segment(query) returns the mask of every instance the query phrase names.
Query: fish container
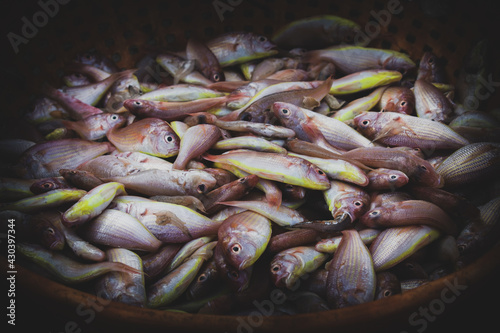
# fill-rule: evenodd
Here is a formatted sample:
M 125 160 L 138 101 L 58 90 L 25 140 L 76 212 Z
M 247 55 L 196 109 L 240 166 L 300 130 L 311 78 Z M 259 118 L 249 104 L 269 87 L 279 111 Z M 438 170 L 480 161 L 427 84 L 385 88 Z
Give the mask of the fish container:
M 497 19 L 493 1 L 403 0 L 308 1 L 286 0 L 142 1 L 43 0 L 12 2 L 2 8 L 2 81 L 1 140 L 20 139 L 39 142 L 45 139 L 25 117 L 46 86 L 60 87 L 71 70 L 68 66 L 77 56 L 84 54 L 99 54 L 113 62 L 120 71 L 140 67 L 139 61 L 147 56 L 170 52 L 184 52 L 189 39 L 208 41 L 222 34 L 234 32 L 249 32 L 271 39 L 288 23 L 301 19 L 332 15 L 350 20 L 360 25 L 348 42 L 369 47 L 396 51 L 406 54 L 417 66 L 426 52 L 432 52 L 444 70 L 443 81 L 456 103 L 460 80 L 481 75 L 480 84 L 466 102 L 473 109 L 488 112 L 498 120 L 500 76 Z M 499 295 L 498 279 L 500 275 L 500 247 L 493 242 L 472 262 L 408 291 L 385 298 L 347 307 L 304 313 L 288 310 L 279 288 L 271 288 L 267 297 L 260 296 L 241 312 L 231 314 L 228 308 L 220 313 L 193 313 L 133 306 L 95 296 L 92 282 L 70 285 L 58 282 L 43 270 L 7 246 L 22 240 L 2 240 L 2 270 L 10 280 L 9 300 L 5 321 L 11 320 L 11 329 L 31 325 L 40 327 L 39 331 L 66 332 L 280 332 L 330 331 L 335 332 L 430 332 L 447 330 L 475 329 L 482 330 L 496 322 L 495 303 Z M 478 182 L 460 190 L 477 206 L 500 195 L 498 183 L 498 161 L 497 172 L 486 182 Z M 172 78 L 153 61 L 148 69 L 154 81 L 172 84 Z M 480 48 L 470 55 L 480 41 L 487 41 L 487 53 Z M 2 166 L 2 172 L 9 177 L 9 166 Z M 481 141 L 498 140 L 498 134 Z M 415 80 L 408 79 L 406 83 L 411 88 Z M 310 38 L 323 32 L 315 29 Z M 339 95 L 340 100 L 349 99 Z

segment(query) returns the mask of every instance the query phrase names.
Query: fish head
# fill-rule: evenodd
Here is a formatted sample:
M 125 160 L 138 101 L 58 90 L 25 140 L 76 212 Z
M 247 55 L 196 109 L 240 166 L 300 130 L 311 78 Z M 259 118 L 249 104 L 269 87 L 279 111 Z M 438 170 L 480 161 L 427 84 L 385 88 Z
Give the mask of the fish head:
M 380 112 L 364 112 L 356 116 L 353 120 L 354 126 L 364 135 L 368 137 L 373 137 L 377 134 L 377 129 L 375 126 L 380 115 Z
M 377 226 L 378 225 L 378 221 L 382 219 L 384 215 L 388 214 L 388 208 L 385 206 L 379 206 L 375 208 L 370 210 L 360 217 L 360 221 L 363 225 L 371 227 Z
M 272 55 L 277 53 L 276 46 L 273 42 L 272 42 L 265 36 L 253 34 L 252 33 L 249 37 L 251 48 L 255 53 L 263 55 Z
M 255 243 L 249 239 L 244 239 L 240 237 L 234 237 L 231 235 L 227 235 L 222 241 L 225 257 L 230 265 L 236 268 L 240 271 L 252 265 L 254 261 L 256 254 L 258 251 L 257 247 Z
M 154 103 L 150 101 L 139 99 L 127 99 L 123 102 L 123 106 L 134 115 L 148 114 L 149 113 L 153 110 L 157 108 L 156 107 Z
M 297 263 L 290 260 L 289 255 L 278 255 L 271 261 L 270 268 L 271 278 L 274 284 L 278 287 L 284 287 L 289 285 L 288 281 L 293 274 L 294 268 Z
M 276 117 L 277 118 L 282 122 L 282 124 L 286 125 L 292 122 L 298 116 L 297 113 L 297 107 L 294 105 L 289 103 L 281 102 L 276 102 L 271 106 L 272 111 Z
M 410 89 L 401 87 L 395 87 L 389 91 L 389 96 L 384 106 L 384 111 L 401 113 L 408 114 L 412 114 L 414 110 L 415 106 L 415 98 L 414 94 Z
M 411 178 L 419 183 L 435 188 L 440 188 L 444 186 L 444 181 L 443 177 L 439 174 L 429 162 L 425 160 L 420 158 L 416 158 L 417 163 L 413 169 L 412 176 Z
M 335 220 L 343 220 L 347 218 L 352 222 L 356 221 L 359 218 L 369 209 L 370 203 L 370 198 L 368 194 L 359 192 L 361 193 L 346 196 L 342 198 L 338 201 L 339 208 L 335 210 L 335 212 L 332 211 L 332 215 Z
M 326 173 L 322 170 L 313 164 L 311 163 L 308 167 L 306 173 L 306 178 L 310 180 L 315 184 L 315 188 L 318 189 L 322 190 L 326 190 L 330 188 L 330 181 Z
M 188 172 L 192 175 L 188 179 L 186 185 L 186 191 L 191 195 L 196 197 L 200 195 L 205 194 L 209 192 L 214 189 L 217 183 L 217 179 L 211 174 L 202 170 L 189 170 Z
M 170 157 L 178 154 L 180 147 L 180 139 L 175 132 L 166 121 L 160 121 L 153 123 L 144 122 L 144 126 L 142 134 L 145 140 L 149 140 L 149 143 L 153 149 L 159 156 L 165 157 Z
M 126 123 L 127 119 L 125 116 L 119 114 L 115 114 L 109 113 L 111 114 L 105 114 L 105 121 L 107 125 L 108 128 L 120 127 L 124 125 Z

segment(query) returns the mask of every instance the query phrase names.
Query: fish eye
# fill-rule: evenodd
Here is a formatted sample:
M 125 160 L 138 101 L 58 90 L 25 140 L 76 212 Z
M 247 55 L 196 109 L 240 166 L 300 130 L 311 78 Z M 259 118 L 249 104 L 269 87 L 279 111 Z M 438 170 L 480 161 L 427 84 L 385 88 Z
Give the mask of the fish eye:
M 467 245 L 461 244 L 457 246 L 459 252 L 462 253 L 466 250 L 467 247 L 465 246 Z
M 212 77 L 215 82 L 221 81 L 220 80 L 220 76 L 218 74 L 214 74 L 213 77 Z
M 206 189 L 206 185 L 205 184 L 202 184 L 198 185 L 197 189 L 199 193 L 205 193 Z
M 237 280 L 239 278 L 239 274 L 238 272 L 233 270 L 233 271 L 228 272 L 228 277 L 234 280 Z
M 141 106 L 143 104 L 141 103 L 143 102 L 136 100 L 132 103 L 137 106 Z
M 370 123 L 370 121 L 369 120 L 365 120 L 360 123 L 364 126 L 368 126 Z
M 203 281 L 207 280 L 207 278 L 206 274 L 202 273 L 204 274 L 202 274 L 199 276 L 197 281 L 199 282 L 203 282 Z
M 325 175 L 324 171 L 320 170 L 322 169 L 317 169 L 318 174 L 321 175 Z
M 258 39 L 259 42 L 263 42 L 262 43 L 267 41 L 267 38 L 264 36 L 259 36 Z
M 395 174 L 391 175 L 390 176 L 391 181 L 392 180 L 396 180 L 398 178 L 397 175 L 393 175 Z
M 429 65 L 430 64 L 433 64 L 435 61 L 434 57 L 430 57 L 428 60 Z
M 389 290 L 385 290 L 383 294 L 384 297 L 388 297 L 392 295 L 392 292 Z
M 252 119 L 252 118 L 251 114 L 247 113 L 243 113 L 242 117 L 241 115 L 241 120 L 247 121 L 251 121 Z
M 420 165 L 420 167 L 423 171 L 427 171 L 428 170 L 426 166 L 422 165 Z
M 400 106 L 404 106 L 403 107 L 406 105 L 406 101 L 402 101 L 400 104 Z
M 380 215 L 380 211 L 379 210 L 375 210 L 369 213 L 370 218 L 371 217 L 376 217 Z
M 231 246 L 231 250 L 234 254 L 238 254 L 242 249 L 241 245 L 239 244 L 235 244 Z
M 271 268 L 272 272 L 278 272 L 280 270 L 280 266 L 281 265 L 277 264 L 275 265 Z
M 290 113 L 290 110 L 286 108 L 283 108 L 280 110 L 282 114 L 287 115 Z
M 358 200 L 359 201 L 355 201 L 354 204 L 355 206 L 359 207 L 363 206 L 363 203 L 362 202 Z
M 55 234 L 55 230 L 52 228 L 47 228 L 46 231 L 47 232 L 50 234 L 53 234 L 51 235 Z
M 111 118 L 111 120 L 117 120 L 118 118 L 118 116 L 116 115 L 112 115 Z
M 169 135 L 165 137 L 165 140 L 168 142 L 173 142 L 173 140 L 174 140 L 172 136 Z
M 42 187 L 46 189 L 48 189 L 52 187 L 51 183 L 45 183 L 41 185 L 43 186 Z

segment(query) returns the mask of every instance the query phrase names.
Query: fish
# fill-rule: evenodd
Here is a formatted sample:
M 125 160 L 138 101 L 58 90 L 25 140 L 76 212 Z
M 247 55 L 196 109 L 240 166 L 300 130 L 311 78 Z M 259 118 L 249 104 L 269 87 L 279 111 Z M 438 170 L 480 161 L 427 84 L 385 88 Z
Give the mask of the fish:
M 422 56 L 418 68 L 417 76 L 417 80 L 423 80 L 432 83 L 446 83 L 446 77 L 443 64 L 440 60 L 433 52 L 427 51 Z
M 63 177 L 51 177 L 49 178 L 44 178 L 34 181 L 29 188 L 33 194 L 39 194 L 47 192 L 51 190 L 60 189 L 66 189 L 73 188 L 65 180 Z
M 104 245 L 114 247 L 125 248 L 131 250 L 137 250 L 149 252 L 156 252 L 162 244 L 138 219 L 124 212 L 113 209 L 105 209 L 100 215 L 80 226 L 79 230 L 82 236 L 91 243 Z
M 62 282 L 69 285 L 73 285 L 92 280 L 109 272 L 116 271 L 120 272 L 137 274 L 140 272 L 135 269 L 122 263 L 106 261 L 102 262 L 88 264 L 79 262 L 69 258 L 62 254 L 45 249 L 39 245 L 26 243 L 18 243 L 16 247 L 17 251 L 28 260 L 33 262 L 49 272 L 53 277 Z
M 208 46 L 204 43 L 194 38 L 190 38 L 187 42 L 186 49 L 186 55 L 187 59 L 194 60 L 196 61 L 195 67 L 207 78 L 213 82 L 225 81 L 225 77 L 218 60 Z
M 348 19 L 332 15 L 319 15 L 293 21 L 284 25 L 277 30 L 272 37 L 272 41 L 282 48 L 289 49 L 298 48 L 313 49 L 317 49 L 337 44 L 352 43 L 357 42 L 355 38 L 360 31 L 360 26 L 356 23 Z
M 153 253 L 149 253 L 141 257 L 146 281 L 149 282 L 161 276 L 161 274 L 165 271 L 181 248 L 182 244 L 163 244 L 158 251 Z
M 297 138 L 306 141 L 310 141 L 310 137 L 307 132 L 300 131 L 304 123 L 309 124 L 315 128 L 317 128 L 328 144 L 336 148 L 348 150 L 360 147 L 370 147 L 374 145 L 371 141 L 343 122 L 339 120 L 331 118 L 297 106 L 289 103 L 275 102 L 272 107 L 273 112 L 283 125 L 294 130 L 297 135 Z
M 498 169 L 500 158 L 500 143 L 479 142 L 466 145 L 456 150 L 439 165 L 436 170 L 443 178 L 445 183 L 445 188 L 451 188 L 466 185 L 478 181 L 485 180 L 493 175 Z
M 245 150 L 234 151 L 234 150 L 221 155 L 215 155 L 205 154 L 201 157 L 209 161 L 223 163 L 232 165 L 246 172 L 257 175 L 261 178 L 268 179 L 319 190 L 326 189 L 330 186 L 328 178 L 324 172 L 309 162 L 303 159 L 286 155 Z
M 457 224 L 438 206 L 429 202 L 421 200 L 406 200 L 401 202 L 389 203 L 383 203 L 382 206 L 375 208 L 367 212 L 360 218 L 360 222 L 370 228 L 379 227 L 387 227 L 411 225 L 427 225 L 438 229 L 445 234 L 456 235 L 457 231 Z
M 384 298 L 389 297 L 393 295 L 401 294 L 401 285 L 400 281 L 396 275 L 388 271 L 384 271 L 376 274 L 377 283 L 376 288 L 375 296 L 375 300 Z
M 206 45 L 216 57 L 219 63 L 222 68 L 239 64 L 252 60 L 258 59 L 274 55 L 278 52 L 275 48 L 275 46 L 267 37 L 248 32 L 229 32 L 231 33 L 222 34 L 205 42 Z
M 249 211 L 245 211 L 231 216 L 224 220 L 220 226 L 218 232 L 218 238 L 221 245 L 224 256 L 229 263 L 240 271 L 245 269 L 253 265 L 263 253 L 268 243 L 271 236 L 271 223 L 267 218 L 257 213 Z
M 261 214 L 273 222 L 283 227 L 292 227 L 299 223 L 306 221 L 306 218 L 299 212 L 291 208 L 281 205 L 277 207 L 270 203 L 266 201 L 256 200 L 235 200 L 233 201 L 221 201 L 220 204 L 223 205 L 227 205 L 235 207 L 238 207 Z
M 25 179 L 34 178 L 38 179 L 59 176 L 59 169 L 75 169 L 82 164 L 96 157 L 110 152 L 116 149 L 108 142 L 96 142 L 80 139 L 72 138 L 74 139 L 64 139 L 37 143 L 22 154 L 17 163 L 19 165 L 18 174 L 20 177 Z
M 328 258 L 327 254 L 316 251 L 313 246 L 300 246 L 287 249 L 276 254 L 271 261 L 270 266 L 271 277 L 274 283 L 278 287 L 285 287 L 292 290 L 296 287 L 296 283 L 301 276 L 314 271 L 323 265 Z
M 80 237 L 74 229 L 66 227 L 62 222 L 62 214 L 57 211 L 51 211 L 48 216 L 56 228 L 64 235 L 65 241 L 67 245 L 76 256 L 88 261 L 100 262 L 106 260 L 106 253 L 102 250 Z
M 78 188 L 88 191 L 104 183 L 101 179 L 98 178 L 90 172 L 82 170 L 72 169 L 60 169 L 59 172 L 64 179 L 69 183 Z
M 238 115 L 238 119 L 247 121 L 268 123 L 272 114 L 271 108 L 274 102 L 285 102 L 296 105 L 300 107 L 311 108 L 318 106 L 320 101 L 327 95 L 333 82 L 333 78 L 328 78 L 321 84 L 315 88 L 288 90 L 267 95 L 260 98 L 249 105 L 233 112 Z
M 118 68 L 116 64 L 110 59 L 106 57 L 102 54 L 95 51 L 91 51 L 87 52 L 81 53 L 75 56 L 74 61 L 80 63 L 90 65 L 99 69 L 105 72 L 112 73 L 117 72 Z
M 151 196 L 149 199 L 156 201 L 165 202 L 184 206 L 193 210 L 197 210 L 203 213 L 207 213 L 204 206 L 200 199 L 193 196 L 184 195 L 186 196 Z
M 282 154 L 286 154 L 287 152 L 286 148 L 269 140 L 260 137 L 248 135 L 241 135 L 243 136 L 234 137 L 221 140 L 217 141 L 212 147 L 212 149 L 222 150 L 243 149 L 249 149 L 264 152 L 269 152 Z
M 144 307 L 146 300 L 146 293 L 144 275 L 142 268 L 143 264 L 141 258 L 134 252 L 126 249 L 116 248 L 106 250 L 106 255 L 109 261 L 122 263 L 137 270 L 141 274 L 117 272 L 111 272 L 100 278 L 96 285 L 97 292 L 102 298 L 140 307 Z
M 70 96 L 83 103 L 88 105 L 95 106 L 102 100 L 104 96 L 112 87 L 115 83 L 131 76 L 134 70 L 127 70 L 119 72 L 113 73 L 107 77 L 100 81 L 74 87 L 63 87 L 59 89 L 65 96 L 51 92 L 56 100 L 63 98 L 66 104 L 70 100 L 69 97 Z
M 329 238 L 324 238 L 318 241 L 314 246 L 315 250 L 324 253 L 333 253 L 337 250 L 339 245 L 342 238 L 342 234 L 338 236 L 336 236 Z M 380 234 L 381 230 L 377 229 L 372 229 L 368 228 L 366 229 L 362 229 L 358 231 L 360 237 L 364 244 L 368 246 L 373 242 L 376 237 Z
M 247 176 L 243 177 L 221 186 L 207 193 L 200 197 L 207 214 L 211 215 L 221 210 L 224 206 L 224 202 L 231 200 L 237 200 L 241 198 L 250 192 L 256 185 L 259 180 L 258 176 L 251 174 Z
M 200 237 L 216 235 L 219 227 L 222 221 L 209 218 L 187 207 L 180 205 L 156 201 L 141 197 L 133 196 L 121 196 L 114 199 L 110 207 L 131 215 L 136 218 L 151 231 L 155 237 L 165 243 L 183 243 Z
M 110 182 L 99 185 L 88 192 L 74 204 L 64 212 L 62 216 L 63 222 L 66 226 L 71 227 L 78 226 L 96 217 L 102 213 L 116 196 L 127 194 L 123 184 L 115 182 Z
M 369 185 L 369 179 L 366 173 L 361 168 L 356 165 L 345 160 L 339 159 L 326 159 L 293 153 L 289 153 L 289 156 L 294 156 L 302 158 L 312 163 L 318 167 L 328 175 L 332 179 L 338 180 L 346 182 L 363 187 Z
M 400 86 L 390 86 L 385 89 L 378 103 L 379 109 L 388 112 L 393 112 L 402 113 L 410 115 L 414 114 L 415 106 L 415 96 L 413 92 L 409 88 Z
M 174 85 L 167 85 L 145 93 L 139 96 L 141 100 L 171 102 L 183 102 L 201 99 L 219 97 L 225 96 L 226 94 L 217 90 L 193 84 L 178 84 Z
M 394 170 L 383 168 L 377 168 L 377 169 L 369 171 L 367 175 L 369 182 L 367 189 L 376 191 L 383 190 L 394 190 L 401 187 L 406 185 L 409 181 L 409 177 L 404 173 L 398 170 Z
M 214 289 L 219 289 L 223 284 L 216 264 L 215 259 L 211 258 L 204 263 L 198 274 L 192 283 L 191 283 L 186 292 L 189 299 L 193 300 L 197 299 L 201 299 L 213 293 Z
M 195 84 L 205 86 L 211 85 L 212 81 L 207 78 L 202 74 L 194 69 L 195 65 L 195 60 L 187 60 L 183 58 L 170 54 L 159 54 L 156 58 L 156 62 L 171 75 L 174 79 L 174 84 L 178 84 L 180 81 L 189 84 Z
M 284 250 L 295 247 L 300 246 L 310 245 L 319 239 L 320 233 L 315 230 L 311 229 L 293 229 L 295 230 L 285 231 L 283 233 L 277 234 L 272 236 L 268 244 L 268 248 L 269 252 L 274 253 L 278 253 Z
M 32 124 L 42 124 L 49 121 L 69 117 L 68 112 L 64 108 L 51 98 L 45 97 L 39 97 L 33 102 L 30 110 L 25 113 L 24 118 L 28 122 Z
M 361 188 L 341 181 L 331 180 L 330 182 L 331 186 L 328 190 L 323 191 L 323 195 L 333 218 L 337 221 L 345 221 L 348 223 L 353 223 L 366 212 L 369 207 L 370 199 L 369 195 Z
M 35 193 L 32 192 L 31 187 L 34 183 L 40 181 L 36 179 L 25 179 L 6 177 L 0 177 L 0 197 L 4 200 L 17 200 L 27 198 L 33 196 Z
M 164 273 L 168 273 L 172 271 L 179 266 L 188 259 L 191 255 L 204 246 L 214 241 L 215 237 L 211 236 L 206 236 L 191 240 L 184 244 L 176 254 L 164 271 Z M 215 246 L 215 242 L 213 245 Z
M 344 153 L 343 156 L 350 159 L 356 160 L 370 167 L 377 168 L 385 168 L 398 170 L 406 174 L 409 178 L 411 182 L 437 188 L 442 187 L 444 182 L 441 176 L 432 166 L 429 162 L 413 154 L 406 151 L 392 148 L 382 147 L 374 147 L 372 148 L 358 148 Z
M 354 118 L 354 124 L 361 133 L 373 141 L 390 146 L 403 146 L 422 149 L 431 152 L 437 149 L 458 149 L 470 143 L 467 140 L 454 131 L 448 126 L 442 123 L 428 119 L 392 112 L 365 112 Z
M 41 88 L 43 94 L 58 103 L 58 105 L 62 106 L 68 115 L 74 120 L 80 120 L 93 115 L 103 113 L 101 109 L 81 101 L 78 99 L 55 88 L 46 83 Z
M 415 68 L 416 64 L 404 53 L 392 50 L 363 47 L 361 46 L 341 45 L 339 46 L 334 46 L 324 49 L 306 52 L 303 58 L 305 62 L 329 61 L 334 63 L 337 69 L 346 74 L 350 74 L 371 69 L 382 69 L 398 71 L 405 73 Z
M 415 97 L 415 108 L 417 116 L 423 118 L 448 124 L 453 113 L 454 107 L 450 101 L 440 90 L 430 83 L 424 80 L 416 80 L 414 86 L 413 92 Z
M 167 305 L 175 300 L 186 291 L 189 286 L 194 279 L 201 268 L 203 263 L 211 257 L 213 252 L 214 243 L 209 243 L 199 249 L 185 262 L 167 275 L 148 287 L 146 292 L 147 298 L 146 305 L 150 308 L 156 308 Z
M 435 228 L 424 225 L 412 225 L 414 226 L 391 227 L 382 231 L 372 243 L 369 248 L 373 261 L 374 268 L 376 272 L 381 272 L 393 267 L 407 258 L 423 247 L 429 244 L 435 240 L 440 236 L 440 232 Z
M 342 239 L 339 245 L 338 249 L 335 253 L 328 269 L 327 286 L 327 298 L 328 304 L 334 308 L 340 308 L 368 302 L 373 300 L 375 296 L 376 284 L 376 278 L 374 264 L 369 250 L 363 243 L 356 230 L 349 229 L 342 232 Z
M 62 120 L 62 124 L 68 129 L 75 131 L 83 139 L 91 141 L 96 141 L 105 138 L 108 131 L 116 127 L 120 127 L 125 124 L 126 120 L 124 116 L 117 114 L 102 113 L 100 114 L 92 115 L 78 121 L 74 121 Z
M 280 58 L 268 58 L 263 60 L 257 64 L 252 72 L 250 80 L 253 81 L 264 79 L 275 73 L 280 70 L 285 66 L 285 60 Z
M 201 194 L 210 192 L 216 186 L 216 179 L 206 171 L 193 169 L 185 170 L 168 170 L 151 169 L 149 170 L 143 170 L 124 176 L 113 176 L 102 179 L 107 182 L 118 182 L 124 184 L 126 190 L 134 191 L 148 196 L 163 195 L 192 195 L 197 197 Z M 162 179 L 162 182 L 158 182 L 158 179 Z
M 128 99 L 123 102 L 123 106 L 134 115 L 143 118 L 154 118 L 161 119 L 166 121 L 179 120 L 184 118 L 190 114 L 198 112 L 207 111 L 213 108 L 219 107 L 228 102 L 229 97 L 225 96 L 220 97 L 204 98 L 190 101 L 178 102 L 171 102 L 144 100 L 140 97 L 138 98 Z
M 357 93 L 366 90 L 384 86 L 401 81 L 403 75 L 399 72 L 394 70 L 376 69 L 369 70 L 365 70 L 353 73 L 339 78 L 334 81 L 330 89 L 330 94 L 336 96 Z
M 144 118 L 133 123 L 121 129 L 114 128 L 106 133 L 106 137 L 116 148 L 122 151 L 135 151 L 144 153 L 159 157 L 167 158 L 176 155 L 179 150 L 180 141 L 178 137 L 166 121 L 156 118 Z
M 7 210 L 15 210 L 28 213 L 39 211 L 45 209 L 58 207 L 68 203 L 71 203 L 77 201 L 83 197 L 87 192 L 83 190 L 73 189 L 56 189 L 50 191 L 12 202 L 0 205 L 0 211 Z
M 211 148 L 218 140 L 221 136 L 221 131 L 217 126 L 209 124 L 199 124 L 201 125 L 196 125 L 189 128 L 181 140 L 178 154 L 172 166 L 173 169 L 185 169 L 188 162 L 192 159 L 201 155 Z
M 367 110 L 370 110 L 379 103 L 379 101 L 384 95 L 385 90 L 389 88 L 383 86 L 378 88 L 377 88 L 368 95 L 352 101 L 335 112 L 331 117 L 345 122 L 349 120 L 354 119 L 354 117 Z
M 222 129 L 230 131 L 243 132 L 247 132 L 266 137 L 279 138 L 290 138 L 295 136 L 295 132 L 291 129 L 281 126 L 264 123 L 260 123 L 242 120 L 238 121 L 227 121 L 218 119 L 213 123 L 218 127 Z

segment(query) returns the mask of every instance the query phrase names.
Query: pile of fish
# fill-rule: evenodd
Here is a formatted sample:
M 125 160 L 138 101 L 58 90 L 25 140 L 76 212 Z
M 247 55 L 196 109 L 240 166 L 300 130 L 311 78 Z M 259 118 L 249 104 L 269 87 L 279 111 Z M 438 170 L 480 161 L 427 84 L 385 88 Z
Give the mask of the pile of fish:
M 86 53 L 68 62 L 63 86 L 43 85 L 43 95 L 24 117 L 43 138 L 36 143 L 19 137 L 1 141 L 1 150 L 13 163 L 1 179 L 1 220 L 16 219 L 17 251 L 40 273 L 108 299 L 144 307 L 197 313 L 242 314 L 255 310 L 255 301 L 268 299 L 278 291 L 282 297 L 273 314 L 292 314 L 347 307 L 404 292 L 458 270 L 477 259 L 500 240 L 498 171 L 500 167 L 499 112 L 476 109 L 480 103 L 470 103 L 487 73 L 486 40 L 472 46 L 455 85 L 447 78 L 439 57 L 427 51 L 417 63 L 404 53 L 349 44 L 359 25 L 339 17 L 324 16 L 295 21 L 279 30 L 271 39 L 246 32 L 231 32 L 205 41 L 189 38 L 185 50 L 150 52 L 132 69 L 121 69 L 98 53 Z

